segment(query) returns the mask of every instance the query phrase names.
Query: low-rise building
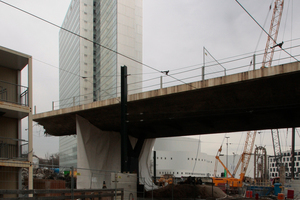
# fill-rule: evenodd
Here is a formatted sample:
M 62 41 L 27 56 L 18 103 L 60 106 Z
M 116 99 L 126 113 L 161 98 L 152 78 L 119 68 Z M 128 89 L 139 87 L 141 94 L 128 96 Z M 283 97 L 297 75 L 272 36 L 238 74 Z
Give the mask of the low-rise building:
M 23 186 L 28 187 L 28 189 L 32 189 L 32 156 L 33 152 L 32 133 L 32 57 L 28 55 L 0 46 L 0 189 L 22 189 Z M 28 168 L 28 180 L 25 180 L 25 184 L 22 185 L 22 168 Z M 27 128 L 28 138 L 22 138 L 22 130 L 26 130 Z M 21 77 L 23 77 L 26 81 L 25 85 L 21 85 Z M 23 118 L 27 124 L 26 127 L 21 127 Z

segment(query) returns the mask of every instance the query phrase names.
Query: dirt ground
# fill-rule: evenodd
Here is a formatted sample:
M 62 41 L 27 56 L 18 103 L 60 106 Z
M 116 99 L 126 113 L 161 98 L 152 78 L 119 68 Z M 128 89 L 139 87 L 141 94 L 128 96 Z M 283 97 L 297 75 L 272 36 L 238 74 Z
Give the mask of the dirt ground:
M 153 192 L 153 198 L 159 199 L 162 198 L 171 198 L 172 196 L 176 199 L 189 198 L 206 199 L 210 197 L 219 198 L 226 197 L 226 194 L 219 188 L 206 185 L 195 185 L 197 186 L 185 184 L 183 185 L 168 185 L 162 188 L 151 191 L 146 192 L 146 198 L 151 198 Z M 212 197 L 212 193 L 213 191 L 213 195 Z

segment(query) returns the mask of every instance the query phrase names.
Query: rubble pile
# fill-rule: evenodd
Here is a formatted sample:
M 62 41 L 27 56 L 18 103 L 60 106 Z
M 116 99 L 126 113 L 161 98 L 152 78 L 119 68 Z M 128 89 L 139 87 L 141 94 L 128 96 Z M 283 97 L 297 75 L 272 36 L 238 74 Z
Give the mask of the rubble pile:
M 151 191 L 146 192 L 146 198 L 151 198 L 153 193 L 153 198 L 169 198 L 173 197 L 178 199 L 183 198 L 199 198 L 203 199 L 211 197 L 213 192 L 213 197 L 217 198 L 221 198 L 226 196 L 226 195 L 220 188 L 207 185 L 191 185 L 187 184 L 177 185 L 172 185 L 172 184 L 166 186 L 162 188 Z

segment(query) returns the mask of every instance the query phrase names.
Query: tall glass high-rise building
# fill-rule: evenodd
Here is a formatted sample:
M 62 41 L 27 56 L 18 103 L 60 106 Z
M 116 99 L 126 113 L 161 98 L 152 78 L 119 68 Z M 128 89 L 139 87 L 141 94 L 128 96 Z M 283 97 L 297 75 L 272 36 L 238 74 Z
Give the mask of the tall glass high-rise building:
M 128 74 L 132 74 L 128 79 L 128 94 L 141 92 L 142 70 L 142 65 L 138 62 L 142 62 L 142 0 L 72 0 L 64 20 L 62 27 L 70 31 L 69 32 L 62 29 L 59 33 L 59 62 L 60 66 L 59 77 L 59 88 L 60 108 L 70 107 L 76 105 L 84 104 L 116 97 L 120 95 L 120 67 L 124 65 L 128 66 Z M 77 166 L 77 141 L 76 136 L 67 136 L 59 138 L 60 166 Z M 125 55 L 133 59 L 126 58 L 121 55 Z M 131 84 L 139 82 L 141 84 Z

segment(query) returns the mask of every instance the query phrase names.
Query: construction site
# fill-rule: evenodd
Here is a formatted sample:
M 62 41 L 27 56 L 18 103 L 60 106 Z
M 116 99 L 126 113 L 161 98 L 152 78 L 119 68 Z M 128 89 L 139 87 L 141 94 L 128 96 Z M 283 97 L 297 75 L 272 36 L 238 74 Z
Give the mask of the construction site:
M 59 69 L 60 90 L 58 103 L 52 101 L 52 110 L 38 113 L 33 103 L 33 57 L 0 45 L 0 199 L 11 200 L 24 199 L 28 200 L 41 199 L 130 200 L 253 199 L 300 199 L 300 150 L 296 141 L 300 122 L 300 61 L 292 53 L 285 50 L 282 42 L 277 39 L 285 1 L 281 0 L 272 1 L 269 10 L 272 15 L 269 31 L 265 30 L 238 0 L 235 4 L 244 11 L 246 16 L 251 18 L 267 36 L 266 46 L 263 53 L 244 56 L 228 61 L 220 62 L 203 46 L 203 63 L 200 68 L 201 73 L 192 76 L 191 81 L 187 82 L 186 78 L 175 78 L 171 70 L 158 70 L 141 62 L 142 34 L 142 7 L 140 1 L 121 2 L 72 0 L 62 27 L 58 26 L 46 20 L 41 20 L 59 28 L 61 65 L 66 65 L 66 69 Z M 37 156 L 33 147 L 34 127 L 40 127 L 43 136 L 59 138 L 61 152 L 43 159 Z M 139 67 L 147 67 L 160 74 L 158 87 L 147 91 L 142 86 L 143 78 L 134 76 L 142 71 Z M 208 145 L 215 143 L 214 138 L 218 133 L 224 137 L 218 149 L 208 150 L 210 154 L 201 152 L 201 135 L 211 135 Z M 228 152 L 229 143 L 227 133 L 246 134 L 245 138 L 234 142 L 242 146 L 241 152 Z M 262 131 L 272 139 L 272 151 L 267 151 L 267 145 L 262 142 L 256 143 L 257 137 Z M 287 53 L 289 61 L 279 59 L 278 64 L 272 64 L 274 54 Z M 208 71 L 211 63 L 204 60 L 208 58 L 222 70 Z M 231 64 L 233 62 L 251 58 L 250 65 Z M 166 86 L 168 82 L 163 82 L 163 77 L 175 79 L 176 84 Z M 74 27 L 79 27 L 84 34 L 72 32 Z M 104 41 L 113 46 L 106 47 L 98 41 Z M 72 96 L 78 83 L 78 96 Z M 119 51 L 120 49 L 135 56 L 131 57 Z M 70 18 L 73 15 L 78 18 L 78 24 Z M 96 67 L 101 63 L 106 63 L 102 69 Z M 182 136 L 194 139 L 173 139 Z M 118 20 L 120 16 L 126 16 L 127 20 Z M 77 79 L 70 77 L 76 73 L 79 72 Z M 76 45 L 80 46 L 79 51 L 74 53 Z M 104 36 L 98 33 L 103 28 Z M 72 68 L 78 65 L 87 68 Z M 105 74 L 100 82 L 100 73 Z M 4 2 L 5 6 L 16 7 Z M 39 20 L 43 18 L 30 14 Z M 133 32 L 128 38 L 125 34 Z M 68 55 L 77 60 L 73 62 Z M 231 68 L 223 67 L 229 63 Z M 110 37 L 108 32 L 116 35 Z M 283 139 L 286 143 L 283 150 Z M 88 49 L 94 49 L 87 54 Z M 26 14 L 30 13 L 19 9 Z

